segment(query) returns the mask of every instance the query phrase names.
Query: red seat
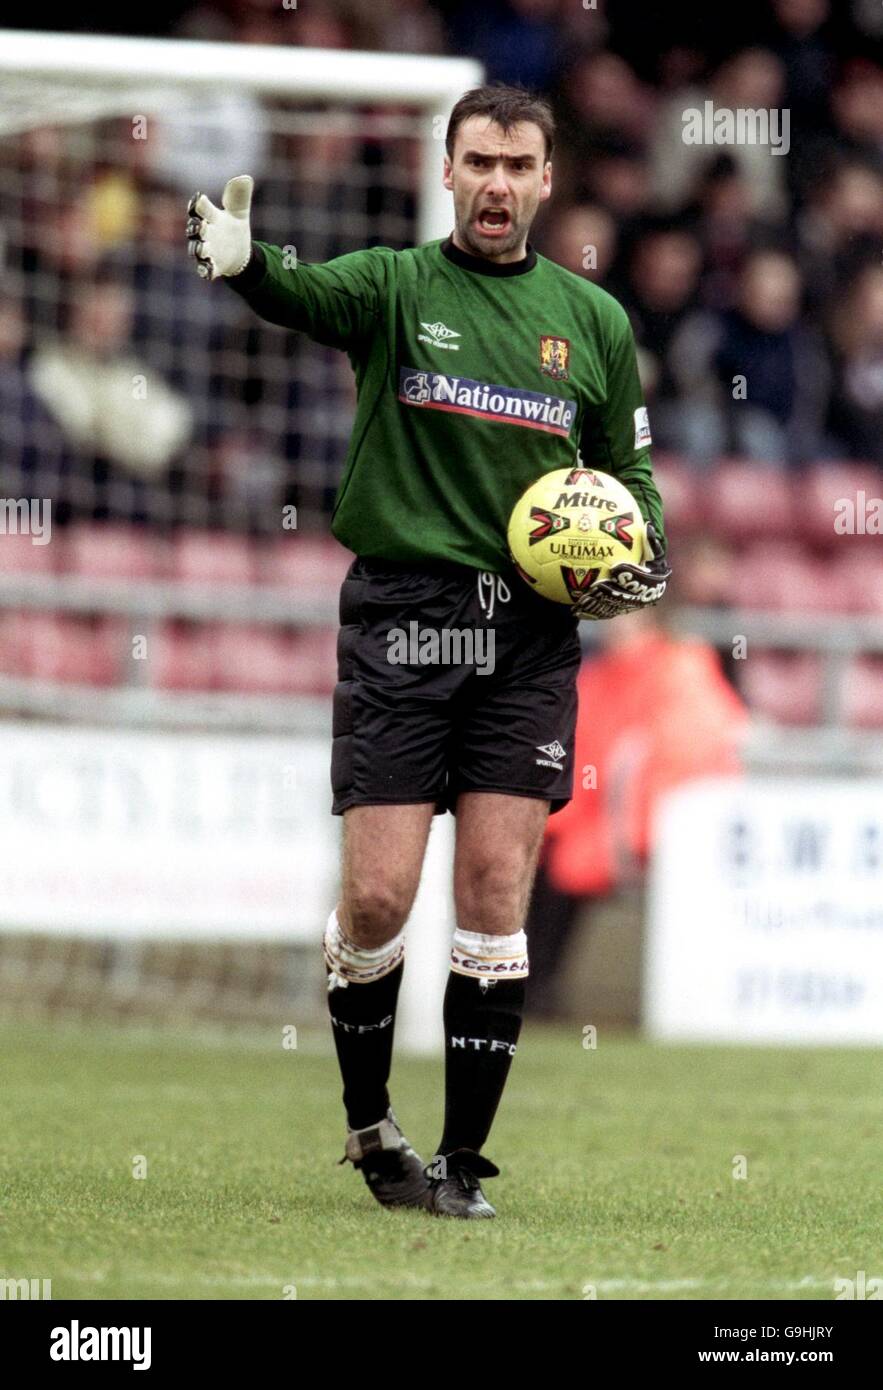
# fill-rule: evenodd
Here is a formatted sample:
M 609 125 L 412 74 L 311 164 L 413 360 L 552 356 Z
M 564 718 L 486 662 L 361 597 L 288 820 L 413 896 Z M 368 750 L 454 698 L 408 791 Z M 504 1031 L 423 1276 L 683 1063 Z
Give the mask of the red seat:
M 724 459 L 712 470 L 702 488 L 702 511 L 717 533 L 736 544 L 744 544 L 767 538 L 791 538 L 794 525 L 794 503 L 791 479 L 774 468 L 734 459 Z
M 789 725 L 807 725 L 819 722 L 821 710 L 821 665 L 816 653 L 806 652 L 755 651 L 739 664 L 739 682 L 742 693 L 752 710 L 778 723 Z
M 731 595 L 738 587 L 732 575 L 740 563 L 732 551 L 709 536 L 688 539 L 677 547 L 676 562 L 677 601 L 691 605 L 702 606 L 718 606 L 727 603 Z
M 187 582 L 206 584 L 225 583 L 248 585 L 255 581 L 256 573 L 255 557 L 252 542 L 246 537 L 220 532 L 206 532 L 190 530 L 176 533 L 172 543 L 172 573 L 174 578 Z
M 727 576 L 726 600 L 734 607 L 767 611 L 802 613 L 847 614 L 855 610 L 855 583 L 851 572 L 838 563 L 814 555 L 795 543 L 769 543 L 752 547 L 733 563 Z
M 299 596 L 310 597 L 314 596 L 323 597 L 338 591 L 354 556 L 332 537 L 300 534 L 292 531 L 267 547 L 261 557 L 261 579 L 264 583 L 289 589 Z
M 728 601 L 732 607 L 770 611 L 805 611 L 818 605 L 819 566 L 796 544 L 765 543 L 749 547 L 733 565 L 729 579 Z
M 44 573 L 52 572 L 55 567 L 58 548 L 51 543 L 43 543 L 43 538 L 38 539 L 31 535 L 15 532 L 0 535 L 0 572 L 9 574 Z
M 691 468 L 676 454 L 653 454 L 653 474 L 663 502 L 666 534 L 687 534 L 698 529 L 705 524 L 704 512 L 699 503 L 699 492 L 701 475 Z
M 63 567 L 67 572 L 85 577 L 104 579 L 148 579 L 157 576 L 160 565 L 158 543 L 154 535 L 137 527 L 120 525 L 76 525 L 66 534 L 62 557 Z
M 337 629 L 332 627 L 320 627 L 300 630 L 293 639 L 293 661 L 288 691 L 293 694 L 329 695 L 333 692 L 337 677 Z
M 883 729 L 883 656 L 856 658 L 850 665 L 844 677 L 844 721 L 852 728 Z
M 157 626 L 150 636 L 148 652 L 150 682 L 154 688 L 176 690 L 210 690 L 212 681 L 211 642 L 205 626 L 170 620 Z
M 121 679 L 126 651 L 125 641 L 126 627 L 119 619 L 80 617 L 51 613 L 21 611 L 5 615 L 0 643 L 0 659 L 5 674 L 57 682 L 103 686 L 114 684 Z
M 838 565 L 839 579 L 847 598 L 847 611 L 862 614 L 883 616 L 883 556 L 874 556 L 866 547 L 861 554 L 851 551 L 842 557 Z
M 880 469 L 871 464 L 847 461 L 820 463 L 809 468 L 798 483 L 798 504 L 795 523 L 799 532 L 808 539 L 825 546 L 842 545 L 844 535 L 854 536 L 858 531 L 843 531 L 844 524 L 851 525 L 856 509 L 861 517 L 869 499 L 883 497 L 883 479 Z M 880 543 L 879 535 L 870 539 Z
M 221 690 L 260 694 L 277 694 L 286 692 L 289 688 L 293 658 L 291 638 L 270 627 L 241 624 L 222 624 L 215 627 L 209 634 L 214 687 Z

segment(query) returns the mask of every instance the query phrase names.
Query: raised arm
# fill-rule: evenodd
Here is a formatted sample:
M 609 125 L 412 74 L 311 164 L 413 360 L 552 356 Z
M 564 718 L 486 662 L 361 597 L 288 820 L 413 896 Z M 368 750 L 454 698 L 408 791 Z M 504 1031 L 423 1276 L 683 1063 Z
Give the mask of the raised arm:
M 264 320 L 303 332 L 317 342 L 352 352 L 371 337 L 384 313 L 388 250 L 384 248 L 357 251 L 318 265 L 299 262 L 294 251 L 251 240 L 250 207 L 254 181 L 247 174 L 230 180 L 225 187 L 220 209 L 203 194 L 194 195 L 188 208 L 187 236 L 191 255 L 195 258 L 199 274 L 209 280 L 224 278 Z

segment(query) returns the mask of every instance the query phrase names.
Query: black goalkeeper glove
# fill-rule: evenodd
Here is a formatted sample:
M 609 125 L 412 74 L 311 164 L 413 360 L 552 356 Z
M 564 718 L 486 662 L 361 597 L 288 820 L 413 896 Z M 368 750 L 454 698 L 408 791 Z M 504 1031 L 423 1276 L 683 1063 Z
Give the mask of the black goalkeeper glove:
M 665 549 L 652 523 L 648 523 L 646 529 L 647 548 L 650 552 L 647 563 L 640 565 L 630 562 L 621 563 L 612 569 L 607 579 L 597 583 L 573 605 L 577 618 L 599 620 L 612 618 L 625 613 L 641 611 L 648 606 L 657 603 L 663 597 L 671 571 L 665 558 Z

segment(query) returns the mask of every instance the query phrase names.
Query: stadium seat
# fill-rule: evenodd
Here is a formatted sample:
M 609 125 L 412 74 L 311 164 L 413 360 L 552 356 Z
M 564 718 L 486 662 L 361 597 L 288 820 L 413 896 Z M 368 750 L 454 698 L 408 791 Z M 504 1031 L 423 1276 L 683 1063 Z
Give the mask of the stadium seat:
M 54 570 L 57 557 L 57 547 L 50 543 L 36 543 L 33 536 L 15 532 L 0 535 L 0 573 L 13 574 L 49 573 Z
M 798 544 L 766 542 L 749 547 L 732 567 L 729 577 L 727 599 L 731 607 L 767 611 L 808 611 L 818 606 L 819 567 Z
M 859 553 L 851 550 L 841 558 L 837 566 L 840 584 L 846 596 L 846 610 L 857 614 L 883 617 L 883 555 L 875 556 L 866 547 Z
M 673 590 L 678 601 L 689 605 L 719 607 L 727 603 L 736 586 L 733 579 L 734 569 L 740 564 L 727 545 L 720 544 L 710 536 L 685 539 L 677 548 L 677 567 Z
M 836 557 L 826 560 L 795 543 L 769 544 L 750 547 L 730 568 L 727 578 L 726 598 L 733 607 L 776 612 L 846 614 L 857 611 L 860 586 L 864 585 L 865 605 L 872 605 L 874 585 L 878 582 L 873 567 L 859 574 L 852 564 L 838 563 Z M 875 611 L 872 606 L 865 611 Z
M 808 725 L 818 722 L 821 711 L 821 665 L 816 653 L 759 650 L 751 653 L 745 661 L 738 663 L 740 690 L 753 712 L 785 725 Z
M 125 652 L 126 625 L 117 619 L 82 617 L 60 614 L 22 611 L 4 615 L 0 645 L 0 663 L 5 674 L 57 682 L 104 686 L 116 683 L 122 675 Z
M 840 510 L 838 503 L 847 499 L 855 506 L 858 494 L 864 492 L 866 500 L 883 496 L 883 473 L 872 464 L 846 461 L 821 463 L 808 469 L 797 485 L 797 504 L 794 515 L 794 525 L 797 532 L 816 544 L 827 546 L 843 545 L 844 534 L 835 530 L 835 521 Z M 880 543 L 880 537 L 849 536 L 850 540 L 867 541 Z
M 663 501 L 666 529 L 666 533 L 685 534 L 698 529 L 704 520 L 704 509 L 697 506 L 697 486 L 701 485 L 702 475 L 688 466 L 677 454 L 653 454 L 653 473 Z
M 178 621 L 170 621 L 158 625 L 148 638 L 149 681 L 155 689 L 209 691 L 212 683 L 212 659 L 210 635 L 205 626 Z
M 714 467 L 703 488 L 703 515 L 710 519 L 713 530 L 732 543 L 742 545 L 756 540 L 791 536 L 793 527 L 794 503 L 791 478 L 775 468 L 735 459 L 723 459 Z
M 293 654 L 291 638 L 270 627 L 241 624 L 223 624 L 215 627 L 210 634 L 211 648 L 212 682 L 214 687 L 221 690 L 253 694 L 284 694 L 290 687 Z
M 149 579 L 158 576 L 160 565 L 159 543 L 154 534 L 139 527 L 119 525 L 80 524 L 71 527 L 66 534 L 62 552 L 62 567 L 69 573 L 84 577 L 102 579 Z
M 291 532 L 268 546 L 262 555 L 261 578 L 263 583 L 288 589 L 304 597 L 324 597 L 338 590 L 353 559 L 353 555 L 330 536 L 307 535 Z
M 845 674 L 843 716 L 847 725 L 853 728 L 883 729 L 883 656 L 867 656 L 853 660 Z
M 298 631 L 293 640 L 293 664 L 288 691 L 293 694 L 330 695 L 333 691 L 337 676 L 336 654 L 337 650 L 337 629 L 332 627 L 318 627 Z
M 250 586 L 256 579 L 256 564 L 253 543 L 248 537 L 228 533 L 188 530 L 177 532 L 172 541 L 172 577 L 185 582 L 204 584 L 225 583 Z

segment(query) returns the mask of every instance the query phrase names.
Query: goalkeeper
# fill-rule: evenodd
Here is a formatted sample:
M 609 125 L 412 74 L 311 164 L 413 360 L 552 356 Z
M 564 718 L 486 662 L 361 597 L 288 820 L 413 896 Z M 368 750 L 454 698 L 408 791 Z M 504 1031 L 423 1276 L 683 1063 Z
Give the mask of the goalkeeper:
M 540 203 L 550 198 L 554 125 L 549 105 L 522 89 L 495 84 L 468 92 L 453 106 L 441 179 L 454 198 L 454 231 L 446 238 L 400 252 L 378 246 L 319 264 L 287 264 L 280 248 L 251 239 L 251 177 L 231 178 L 219 209 L 200 193 L 191 200 L 186 233 L 201 276 L 225 280 L 263 318 L 346 352 L 356 377 L 359 404 L 332 521 L 333 533 L 356 556 L 340 593 L 339 678 L 334 697 L 332 764 L 333 812 L 344 817 L 342 890 L 324 937 L 331 1020 L 342 1079 L 349 1157 L 380 1202 L 471 1220 L 495 1215 L 479 1184 L 500 1171 L 483 1152 L 519 1040 L 528 963 L 524 921 L 545 820 L 570 800 L 580 645 L 574 611 L 537 597 L 513 572 L 505 543 L 509 513 L 522 491 L 542 473 L 583 462 L 614 474 L 632 491 L 648 524 L 649 554 L 644 565 L 622 565 L 583 602 L 584 615 L 604 619 L 639 610 L 662 597 L 668 576 L 661 505 L 649 458 L 650 433 L 637 373 L 634 340 L 623 308 L 599 287 L 537 254 L 527 237 Z M 407 921 L 418 887 L 432 816 L 449 809 L 456 813 L 454 892 L 457 919 L 444 1004 L 445 1091 L 443 1132 L 434 1159 L 425 1166 L 405 1139 L 389 1103 L 388 1082 Z M 391 658 L 391 635 L 416 621 L 420 635 L 464 630 L 493 641 L 494 671 L 463 662 L 403 664 Z

